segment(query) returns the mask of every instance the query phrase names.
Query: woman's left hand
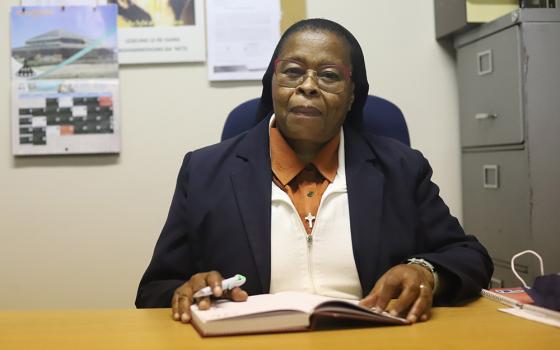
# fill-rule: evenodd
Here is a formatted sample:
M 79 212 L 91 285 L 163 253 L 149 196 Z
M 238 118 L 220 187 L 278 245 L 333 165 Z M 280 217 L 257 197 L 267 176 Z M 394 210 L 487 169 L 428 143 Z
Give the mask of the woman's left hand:
M 360 305 L 387 311 L 395 316 L 404 315 L 407 311 L 406 318 L 411 322 L 424 321 L 429 320 L 433 297 L 434 278 L 431 271 L 417 264 L 400 264 L 390 269 L 379 279 L 370 293 L 365 298 L 360 301 Z M 387 308 L 392 298 L 396 298 L 396 301 Z

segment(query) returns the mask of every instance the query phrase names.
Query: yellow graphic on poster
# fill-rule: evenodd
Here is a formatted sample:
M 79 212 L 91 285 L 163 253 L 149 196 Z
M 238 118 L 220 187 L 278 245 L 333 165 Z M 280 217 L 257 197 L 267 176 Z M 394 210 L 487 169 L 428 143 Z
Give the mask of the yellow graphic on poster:
M 110 0 L 107 2 L 117 4 L 119 11 L 118 25 L 120 28 L 131 27 L 175 26 L 195 25 L 195 4 L 194 0 Z
M 119 62 L 123 64 L 205 61 L 204 12 L 204 0 L 108 0 L 108 2 L 118 6 L 119 46 Z

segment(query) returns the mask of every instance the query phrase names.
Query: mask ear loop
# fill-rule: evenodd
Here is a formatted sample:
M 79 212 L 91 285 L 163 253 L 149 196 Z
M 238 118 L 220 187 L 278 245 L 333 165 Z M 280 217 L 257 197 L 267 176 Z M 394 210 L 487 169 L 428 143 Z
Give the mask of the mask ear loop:
M 540 269 L 541 275 L 544 275 L 544 266 L 543 261 L 540 255 L 539 254 L 532 250 L 526 250 L 521 252 L 514 255 L 511 260 L 511 269 L 514 274 L 522 283 L 525 288 L 530 288 L 516 271 L 514 263 L 515 259 L 522 255 L 529 253 L 535 255 L 538 259 L 540 263 Z

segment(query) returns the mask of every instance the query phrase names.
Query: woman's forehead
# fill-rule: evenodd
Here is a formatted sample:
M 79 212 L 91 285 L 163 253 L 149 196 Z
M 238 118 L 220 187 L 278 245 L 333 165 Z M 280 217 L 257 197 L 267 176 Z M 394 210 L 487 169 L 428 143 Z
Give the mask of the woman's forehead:
M 284 43 L 278 57 L 284 59 L 293 59 L 307 63 L 328 64 L 326 63 L 350 64 L 350 46 L 344 38 L 332 32 L 323 30 L 301 30 L 289 36 Z

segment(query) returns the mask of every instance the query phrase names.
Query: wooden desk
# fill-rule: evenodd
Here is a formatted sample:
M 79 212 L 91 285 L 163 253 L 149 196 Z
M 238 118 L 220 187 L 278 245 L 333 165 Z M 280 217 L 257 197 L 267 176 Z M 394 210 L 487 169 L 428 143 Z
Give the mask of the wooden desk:
M 328 331 L 212 338 L 201 338 L 191 326 L 171 321 L 169 309 L 135 310 L 25 311 L 0 311 L 0 350 L 23 349 L 112 349 L 255 349 L 285 349 L 289 350 L 310 349 L 407 349 L 560 349 L 560 329 L 515 317 L 495 310 L 502 305 L 486 299 L 480 299 L 464 307 L 452 308 L 434 308 L 432 321 L 411 326 L 383 327 Z

